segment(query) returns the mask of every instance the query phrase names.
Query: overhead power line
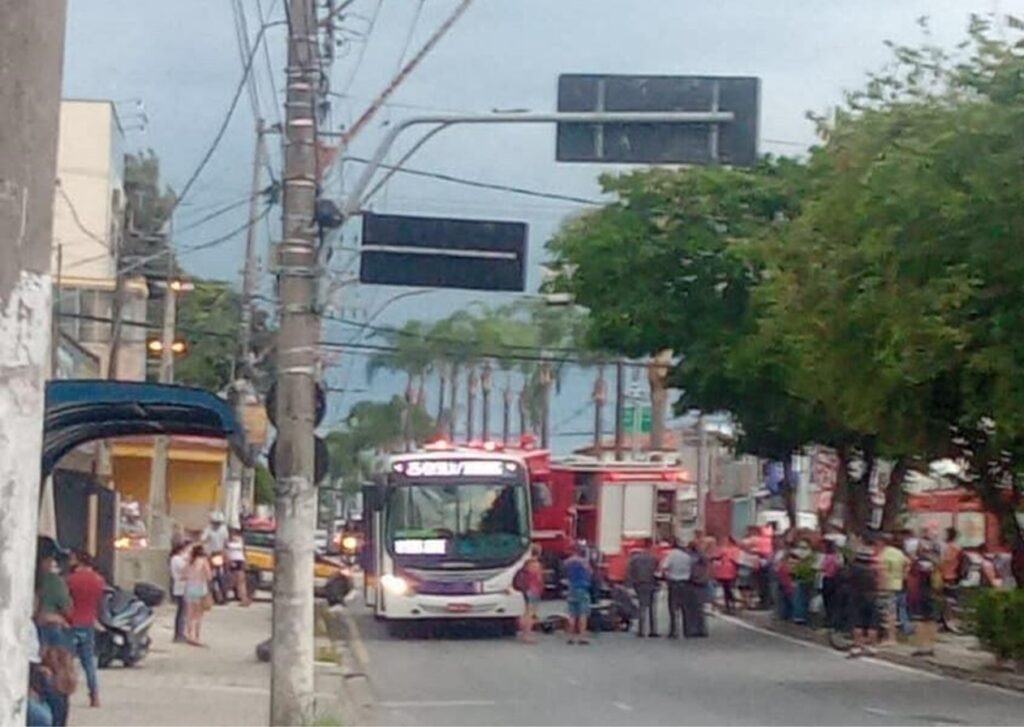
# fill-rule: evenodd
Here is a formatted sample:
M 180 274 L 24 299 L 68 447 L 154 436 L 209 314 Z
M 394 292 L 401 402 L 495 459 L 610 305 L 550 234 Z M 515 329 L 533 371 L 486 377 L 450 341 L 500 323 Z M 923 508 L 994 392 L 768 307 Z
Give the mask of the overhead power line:
M 56 179 L 56 186 L 62 198 L 68 206 L 70 213 L 75 224 L 85 236 L 109 250 L 110 244 L 100 236 L 86 227 L 81 219 L 76 207 L 64 188 L 60 179 Z M 105 254 L 94 259 L 101 259 L 108 255 Z
M 255 57 L 264 39 L 267 30 L 272 27 L 286 24 L 286 20 L 263 24 L 260 28 L 245 60 L 242 76 L 237 84 L 226 112 L 210 144 L 168 211 L 166 220 L 170 217 L 185 198 L 207 165 L 223 139 L 229 126 L 242 94 L 247 86 Z
M 379 167 L 400 174 L 434 179 L 454 184 L 538 198 L 570 202 L 592 206 L 603 206 L 608 203 L 594 199 L 503 184 L 481 181 L 438 172 L 433 172 L 421 169 L 382 163 Z M 351 155 L 344 155 L 343 160 L 364 164 L 371 163 L 368 158 Z

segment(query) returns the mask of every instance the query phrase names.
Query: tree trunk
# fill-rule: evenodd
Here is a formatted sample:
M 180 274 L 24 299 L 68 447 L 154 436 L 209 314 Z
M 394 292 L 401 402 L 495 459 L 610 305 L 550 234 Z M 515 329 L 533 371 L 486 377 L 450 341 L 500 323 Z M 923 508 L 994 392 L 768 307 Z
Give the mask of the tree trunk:
M 457 404 L 458 400 L 458 387 L 459 365 L 453 362 L 451 366 L 450 388 L 451 392 L 450 403 L 450 412 L 449 416 L 450 422 L 450 428 L 449 437 L 452 442 L 456 441 Z
M 550 415 L 551 389 L 553 381 L 553 373 L 550 365 L 542 362 L 540 370 L 540 381 L 542 389 L 541 416 L 541 447 L 548 450 L 550 446 Z
M 863 472 L 857 481 L 848 483 L 848 505 L 847 532 L 862 536 L 867 532 L 870 503 L 870 482 L 873 475 L 876 463 L 876 444 L 873 437 L 869 437 L 864 440 L 861 453 L 863 464 Z
M 510 421 L 511 415 L 512 393 L 510 386 L 507 385 L 503 393 L 502 433 L 502 439 L 504 444 L 508 445 L 510 434 Z
M 658 451 L 664 448 L 666 418 L 668 394 L 667 379 L 673 353 L 671 349 L 663 349 L 656 354 L 647 365 L 652 413 L 650 451 Z
M 437 414 L 436 419 L 439 426 L 444 416 L 444 412 L 446 393 L 447 374 L 445 372 L 443 364 L 438 370 L 438 391 Z
M 467 401 L 466 424 L 466 442 L 469 443 L 474 439 L 475 431 L 475 407 L 477 384 L 477 376 L 475 367 L 470 367 L 467 377 Z
M 786 512 L 789 519 L 790 527 L 790 531 L 795 531 L 798 527 L 796 492 L 793 481 L 792 455 L 791 453 L 784 456 L 783 461 L 783 472 L 784 478 L 782 486 L 782 493 L 785 505 Z
M 526 390 L 524 386 L 520 391 L 518 398 L 519 430 L 520 437 L 524 436 L 528 433 L 527 424 Z
M 487 442 L 491 437 L 490 418 L 490 398 L 492 386 L 492 367 L 488 361 L 483 366 L 480 379 L 482 408 L 481 415 L 482 439 Z
M 900 456 L 895 461 L 886 486 L 884 505 L 881 524 L 881 531 L 889 533 L 893 532 L 897 526 L 899 517 L 903 509 L 904 501 L 903 484 L 909 469 L 907 457 Z
M 411 451 L 412 429 L 412 410 L 414 399 L 414 377 L 409 373 L 405 393 L 405 405 L 402 412 L 402 425 L 403 449 L 407 452 Z
M 821 520 L 819 524 L 819 528 L 823 534 L 826 527 L 830 521 L 837 505 L 841 503 L 845 508 L 849 500 L 849 451 L 847 445 L 841 445 L 836 448 L 837 467 L 836 474 L 836 480 L 829 508 L 821 516 Z M 848 514 L 844 514 L 844 525 L 848 519 Z

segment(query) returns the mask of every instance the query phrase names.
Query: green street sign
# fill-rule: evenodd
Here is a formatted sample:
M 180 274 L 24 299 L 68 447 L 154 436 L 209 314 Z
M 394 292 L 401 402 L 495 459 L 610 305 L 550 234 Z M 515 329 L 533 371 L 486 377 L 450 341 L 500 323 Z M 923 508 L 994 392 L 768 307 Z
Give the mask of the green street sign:
M 623 429 L 627 434 L 635 432 L 636 422 L 636 406 L 625 406 L 623 412 Z M 652 429 L 652 411 L 650 406 L 642 406 L 640 409 L 640 433 L 650 433 Z

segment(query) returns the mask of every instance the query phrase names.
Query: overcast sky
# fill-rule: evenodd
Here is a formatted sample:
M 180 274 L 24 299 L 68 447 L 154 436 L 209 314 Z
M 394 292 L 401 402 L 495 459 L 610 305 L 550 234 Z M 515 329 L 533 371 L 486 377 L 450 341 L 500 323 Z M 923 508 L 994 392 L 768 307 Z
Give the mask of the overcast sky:
M 933 42 L 951 47 L 963 38 L 970 13 L 1024 14 L 1024 0 L 640 0 L 479 0 L 392 98 L 393 103 L 353 144 L 352 155 L 370 156 L 389 120 L 436 110 L 485 111 L 496 109 L 555 110 L 557 76 L 562 73 L 691 74 L 751 75 L 762 78 L 761 150 L 775 154 L 798 154 L 815 139 L 805 111 L 825 112 L 887 60 L 886 39 L 909 44 L 923 40 L 917 19 L 928 15 Z M 70 0 L 64 84 L 66 97 L 114 99 L 127 131 L 127 149 L 152 147 L 162 159 L 167 183 L 180 189 L 219 127 L 242 72 L 230 0 Z M 493 126 L 477 128 L 457 127 L 438 135 L 408 163 L 416 168 L 583 197 L 599 197 L 597 175 L 609 168 L 555 163 L 553 128 Z M 331 71 L 333 90 L 346 96 L 333 99 L 332 122 L 337 128 L 351 122 L 394 73 L 457 4 L 455 0 L 357 0 L 345 25 L 350 32 Z M 531 289 L 536 289 L 544 244 L 563 218 L 581 208 L 571 203 L 515 196 L 398 174 L 372 204 L 376 211 L 520 220 L 530 223 Z M 214 208 L 248 196 L 253 143 L 253 110 L 243 96 L 225 138 L 176 219 L 179 228 Z M 260 54 L 255 68 L 263 116 L 275 123 L 283 91 L 284 28 L 267 30 L 269 59 Z M 430 293 L 395 302 L 376 321 L 395 325 L 408 317 L 441 317 L 481 294 Z M 192 273 L 235 281 L 240 271 L 244 237 L 182 260 Z M 376 312 L 400 289 L 347 286 L 337 301 L 351 318 Z M 591 384 L 581 381 L 566 390 L 557 408 L 565 411 L 563 431 L 584 430 L 590 415 L 571 417 Z M 176 241 L 180 247 L 208 241 L 244 223 L 244 211 L 196 229 Z M 269 20 L 283 19 L 283 0 L 243 0 L 252 37 L 257 33 L 260 8 Z M 332 372 L 334 385 L 364 386 L 361 360 Z M 332 324 L 324 336 L 339 341 L 360 333 L 355 328 Z M 373 394 L 382 395 L 398 386 L 394 378 L 382 378 Z M 332 401 L 335 419 L 354 398 Z M 349 184 L 361 167 L 351 163 L 343 171 Z M 142 127 L 135 100 L 140 99 L 149 121 Z M 341 193 L 341 175 L 335 174 L 327 189 Z M 337 269 L 352 257 L 340 251 L 333 263 Z M 344 235 L 350 245 L 358 229 Z

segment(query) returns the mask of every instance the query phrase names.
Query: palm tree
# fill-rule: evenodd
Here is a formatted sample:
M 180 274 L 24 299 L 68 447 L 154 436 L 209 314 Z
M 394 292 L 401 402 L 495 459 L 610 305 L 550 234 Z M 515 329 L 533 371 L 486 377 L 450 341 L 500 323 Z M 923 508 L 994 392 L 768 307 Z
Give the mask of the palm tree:
M 383 333 L 390 350 L 382 351 L 371 356 L 367 362 L 366 368 L 368 381 L 372 382 L 377 373 L 383 370 L 406 373 L 407 379 L 404 399 L 405 403 L 402 413 L 402 427 L 407 448 L 412 440 L 412 409 L 414 405 L 423 403 L 416 395 L 417 388 L 422 389 L 424 378 L 434 365 L 434 351 L 428 337 L 427 325 L 417 320 L 410 320 L 400 329 Z
M 429 330 L 432 358 L 438 367 L 439 372 L 444 371 L 447 375 L 442 374 L 440 386 L 443 390 L 446 378 L 450 391 L 450 401 L 448 415 L 449 435 L 454 441 L 456 433 L 456 416 L 458 401 L 458 382 L 460 369 L 473 360 L 476 345 L 471 314 L 465 310 L 460 310 L 448 317 L 434 323 Z

